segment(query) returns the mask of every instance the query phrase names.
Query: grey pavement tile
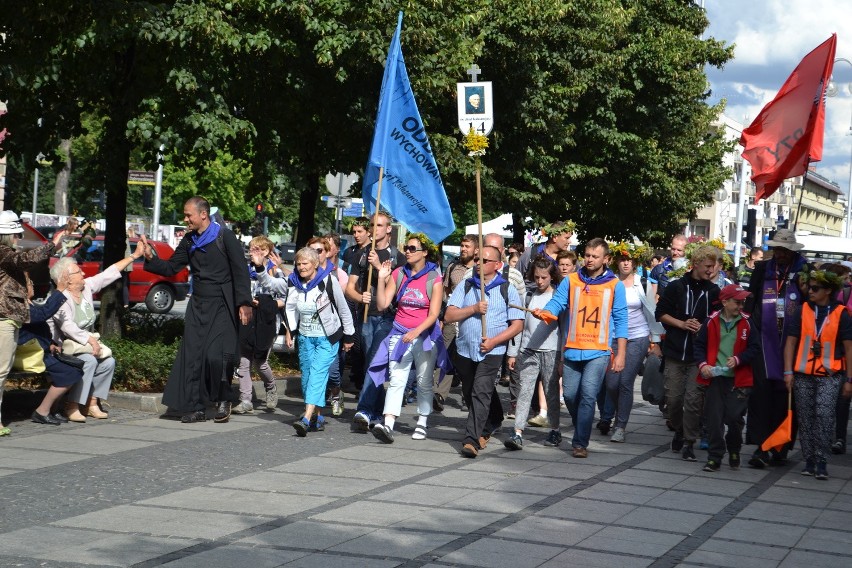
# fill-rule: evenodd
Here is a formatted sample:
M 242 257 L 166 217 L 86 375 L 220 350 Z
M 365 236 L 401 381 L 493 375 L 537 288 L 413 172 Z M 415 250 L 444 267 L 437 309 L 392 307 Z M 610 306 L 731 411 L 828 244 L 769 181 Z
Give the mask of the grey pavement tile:
M 835 528 L 848 528 L 850 521 L 850 509 L 838 510 L 827 510 L 820 511 L 817 519 L 813 522 L 813 526 L 817 528 L 826 528 L 830 529 Z
M 681 491 L 666 491 L 645 504 L 649 506 L 667 509 L 674 509 L 698 513 L 717 514 L 734 500 L 729 497 L 706 495 Z
M 576 545 L 580 548 L 595 550 L 604 550 L 611 553 L 632 554 L 653 557 L 662 557 L 673 547 L 682 541 L 686 537 L 682 535 L 620 527 L 607 527 L 582 541 Z
M 534 541 L 545 543 L 554 543 L 565 546 L 572 546 L 605 528 L 605 525 L 590 523 L 585 521 L 544 518 L 531 515 L 490 535 L 496 538 L 503 538 Z
M 807 507 L 790 505 L 779 503 L 764 501 L 754 501 L 745 507 L 737 516 L 736 518 L 762 520 L 775 520 L 782 521 L 786 523 L 809 526 L 813 524 L 822 512 L 822 509 Z
M 629 555 L 621 555 L 576 549 L 572 549 L 562 553 L 539 566 L 542 568 L 611 568 L 615 567 L 622 568 L 644 568 L 654 562 L 654 558 L 646 558 Z
M 128 566 L 197 544 L 198 541 L 179 538 L 158 538 L 135 534 L 107 534 L 96 531 L 45 526 L 27 528 L 3 534 L 0 544 L 0 555 L 21 556 L 63 562 L 95 565 Z
M 320 472 L 324 475 L 343 476 L 348 476 L 347 473 L 362 467 L 377 467 L 373 464 L 369 464 L 358 460 L 342 458 L 322 456 L 312 456 L 306 458 L 283 464 L 269 468 L 269 471 L 299 473 Z
M 849 493 L 841 493 L 835 496 L 831 501 L 828 506 L 833 509 L 846 510 L 852 510 L 852 488 L 850 488 Z
M 395 560 L 365 557 L 364 558 L 347 555 L 338 555 L 327 553 L 316 553 L 298 559 L 286 565 L 286 568 L 393 568 L 402 564 L 405 560 Z
M 807 531 L 795 547 L 797 549 L 804 549 L 816 552 L 824 552 L 848 555 L 852 557 L 852 536 L 848 531 L 848 522 L 845 526 L 837 528 L 842 530 L 832 530 L 820 528 L 812 528 Z
M 310 495 L 294 495 L 274 492 L 270 490 L 264 492 L 213 487 L 196 487 L 137 502 L 138 504 L 209 511 L 214 503 L 216 511 L 281 517 L 288 516 L 333 502 L 333 498 Z M 317 483 L 323 483 L 321 478 Z
M 528 493 L 538 495 L 550 495 L 557 494 L 578 484 L 581 480 L 572 480 L 544 477 L 524 474 L 524 475 L 510 477 L 488 487 L 488 490 L 524 493 Z
M 534 568 L 563 552 L 566 548 L 562 547 L 502 540 L 491 538 L 483 538 L 439 558 L 440 562 L 464 565 L 480 566 L 490 568 Z
M 644 454 L 659 444 L 647 445 L 635 442 L 631 438 L 631 443 L 616 443 L 608 442 L 609 435 L 604 440 L 599 443 L 594 443 L 590 444 L 589 449 L 590 456 L 594 453 L 595 455 L 608 454 L 613 454 L 621 456 L 628 456 L 632 458 L 636 456 Z
M 463 468 L 444 472 L 419 480 L 418 484 L 435 485 L 446 487 L 466 488 L 475 489 L 486 488 L 496 484 L 507 479 L 518 477 L 518 473 L 474 472 Z
M 467 509 L 509 514 L 517 512 L 538 502 L 543 498 L 541 495 L 483 490 L 481 491 L 473 491 L 455 500 L 452 505 L 456 508 Z
M 636 457 L 617 451 L 618 448 L 609 447 L 604 449 L 600 449 L 594 445 L 590 445 L 588 449 L 588 457 L 584 459 L 573 458 L 566 450 L 566 455 L 570 463 L 574 463 L 579 461 L 586 462 L 590 465 L 606 466 L 608 467 L 617 466 Z M 567 450 L 570 451 L 570 442 L 567 438 L 563 443 Z M 615 443 L 610 446 L 617 446 Z
M 259 471 L 223 480 L 212 485 L 216 487 L 225 487 L 267 492 L 272 491 L 305 495 L 309 494 L 333 497 L 350 497 L 386 485 L 387 482 L 374 480 L 327 476 L 319 476 L 315 474 L 303 474 L 268 471 Z
M 209 419 L 204 422 L 199 422 L 191 424 L 182 424 L 179 419 L 166 419 L 157 417 L 131 421 L 126 424 L 133 426 L 140 426 L 156 428 L 175 429 L 198 433 L 227 433 L 260 426 L 269 427 L 269 421 L 262 421 L 253 416 L 241 417 L 237 415 L 232 415 L 228 423 L 216 423 L 212 420 L 213 412 L 211 408 L 208 412 Z
M 405 464 L 387 463 L 381 464 L 368 464 L 342 472 L 335 474 L 344 477 L 378 480 L 392 482 L 401 481 L 432 471 L 435 467 Z
M 26 470 L 22 469 L 12 469 L 0 468 L 0 477 L 20 473 Z M 6 459 L 5 452 L 4 453 L 4 460 Z
M 688 556 L 685 560 L 695 564 L 687 564 L 687 565 L 710 566 L 716 566 L 722 568 L 772 568 L 777 567 L 780 561 L 746 556 L 741 556 L 736 554 L 719 551 L 696 550 Z
M 548 464 L 540 466 L 535 469 L 530 470 L 525 474 L 530 475 L 567 479 L 585 480 L 600 474 L 611 468 L 605 466 L 593 465 L 586 463 L 569 463 L 563 462 Z
M 715 538 L 735 540 L 753 543 L 784 547 L 788 547 L 795 543 L 807 532 L 805 527 L 786 525 L 776 523 L 737 519 L 733 519 L 713 535 Z
M 428 533 L 390 528 L 377 530 L 330 548 L 330 552 L 371 555 L 380 554 L 384 556 L 412 559 L 441 547 L 460 537 L 457 535 L 428 532 Z
M 780 562 L 786 556 L 789 551 L 788 547 L 769 546 L 752 543 L 710 538 L 699 546 L 697 551 L 724 556 L 730 556 L 732 564 L 721 564 L 727 566 L 738 566 L 736 559 L 741 563 L 764 562 L 771 564 Z
M 444 533 L 467 534 L 481 529 L 505 518 L 505 514 L 469 510 L 425 508 L 415 515 L 397 522 L 391 525 L 395 527 L 423 530 L 439 531 Z
M 528 460 L 524 461 L 512 459 L 499 459 L 499 456 L 493 456 L 490 446 L 485 451 L 485 459 L 483 459 L 483 452 L 480 452 L 480 456 L 473 460 L 466 458 L 469 463 L 462 466 L 459 470 L 470 472 L 488 472 L 504 474 L 519 474 L 541 467 L 543 462 L 535 460 Z M 497 452 L 509 452 L 501 447 Z M 472 473 L 471 477 L 476 477 Z
M 642 529 L 649 529 L 682 533 L 691 533 L 710 519 L 710 515 L 680 511 L 664 510 L 643 506 L 635 509 L 618 520 L 618 524 L 630 526 Z
M 663 492 L 663 490 L 658 488 L 635 486 L 628 486 L 615 483 L 603 482 L 599 482 L 575 494 L 575 497 L 593 500 L 599 500 L 607 502 L 624 503 L 639 505 L 646 503 Z
M 256 568 L 275 568 L 303 557 L 310 553 L 304 552 L 258 547 L 253 547 L 229 545 L 198 553 L 161 565 L 170 568 L 230 568 L 241 566 Z
M 609 482 L 624 484 L 632 486 L 636 486 L 653 487 L 667 489 L 671 488 L 689 478 L 688 476 L 680 474 L 672 474 L 654 471 L 629 469 L 621 472 L 608 478 Z
M 657 447 L 671 442 L 671 436 L 665 433 L 657 433 L 650 431 L 634 431 L 628 428 L 626 432 L 626 441 L 625 446 L 632 446 L 637 445 L 641 446 L 644 451 L 648 451 L 651 447 Z
M 89 459 L 95 457 L 94 455 L 81 453 L 62 453 L 50 451 L 44 451 L 36 449 L 29 449 L 6 447 L 4 442 L 2 452 L 4 465 L 8 467 L 17 468 L 24 470 L 30 470 L 44 468 Z
M 734 497 L 738 497 L 752 487 L 752 484 L 741 481 L 733 481 L 729 479 L 713 478 L 703 478 L 699 480 L 690 477 L 676 485 L 671 489 L 686 491 L 699 491 L 703 493 L 720 495 Z
M 213 432 L 194 431 L 187 428 L 180 428 L 144 427 L 131 424 L 99 424 L 97 428 L 91 428 L 86 431 L 86 436 L 97 437 L 117 438 L 164 443 L 196 438 L 209 435 Z
M 543 445 L 544 435 L 531 438 L 524 437 L 524 447 L 523 451 L 507 451 L 499 455 L 500 459 L 507 459 L 522 460 L 526 461 L 533 460 L 544 462 L 564 462 L 567 456 L 564 450 Z
M 32 448 L 46 451 L 74 453 L 83 453 L 93 455 L 107 455 L 119 452 L 138 449 L 153 445 L 153 442 L 96 437 L 79 433 L 71 434 L 55 433 L 16 439 L 5 442 L 3 446 L 23 448 Z
M 298 521 L 236 541 L 240 544 L 260 545 L 296 548 L 309 551 L 321 551 L 357 538 L 375 530 L 372 526 L 366 526 L 344 525 L 330 522 Z
M 404 520 L 414 517 L 419 513 L 429 508 L 425 506 L 411 505 L 376 501 L 359 501 L 338 508 L 334 510 L 316 514 L 310 517 L 312 520 L 350 523 L 360 525 L 368 518 L 370 523 L 376 526 L 389 526 Z
M 365 443 L 355 445 L 345 448 L 324 453 L 322 457 L 328 457 L 384 463 L 403 463 L 399 460 L 405 456 L 412 453 L 412 449 L 402 448 L 395 445 L 366 443 L 370 441 L 375 441 L 371 435 L 367 434 L 368 438 L 365 437 Z
M 608 524 L 616 521 L 636 508 L 634 505 L 598 502 L 593 500 L 581 499 L 574 497 L 569 497 L 541 510 L 538 514 L 545 517 L 554 517 L 562 519 L 570 519 Z
M 847 483 L 846 480 L 836 477 L 833 469 L 829 467 L 829 474 L 830 476 L 828 480 L 817 480 L 812 477 L 806 476 L 802 476 L 800 472 L 801 466 L 793 466 L 793 469 L 773 485 L 777 487 L 788 487 L 798 489 L 804 488 L 815 491 L 820 491 L 834 493 L 843 491 Z
M 817 552 L 794 550 L 790 553 L 779 566 L 782 568 L 799 568 L 807 566 L 809 568 L 837 568 L 849 562 L 849 557 L 838 557 L 837 555 L 825 554 L 821 554 Z
M 835 496 L 834 494 L 810 489 L 797 489 L 786 487 L 778 487 L 772 486 L 757 498 L 761 501 L 768 501 L 785 504 L 809 507 L 824 507 L 828 505 Z M 815 479 L 812 483 L 818 483 Z
M 102 530 L 196 539 L 215 539 L 267 522 L 264 518 L 213 512 L 206 512 L 202 514 L 173 509 L 159 508 L 130 505 L 122 505 L 57 521 L 53 525 L 84 529 Z
M 373 500 L 409 504 L 433 506 L 441 506 L 455 501 L 472 492 L 472 488 L 434 485 L 408 484 L 385 492 L 373 495 L 369 498 Z
M 717 479 L 729 479 L 742 482 L 753 483 L 758 481 L 767 475 L 772 470 L 768 469 L 759 470 L 744 467 L 736 471 L 723 469 L 718 472 L 706 473 L 702 471 L 703 464 L 696 462 L 690 462 L 682 460 L 679 455 L 666 451 L 637 465 L 636 469 L 658 471 L 692 476 L 711 477 Z

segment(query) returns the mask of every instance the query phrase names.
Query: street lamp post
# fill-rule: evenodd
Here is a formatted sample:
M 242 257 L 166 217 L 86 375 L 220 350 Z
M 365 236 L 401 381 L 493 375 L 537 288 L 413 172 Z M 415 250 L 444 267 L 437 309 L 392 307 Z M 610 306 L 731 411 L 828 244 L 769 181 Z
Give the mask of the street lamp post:
M 847 195 L 846 212 L 846 221 L 845 236 L 852 239 L 852 147 L 850 147 L 849 183 Z M 836 96 L 837 92 L 837 88 L 830 81 L 828 92 L 828 96 Z M 834 63 L 842 62 L 852 66 L 852 61 L 845 58 L 836 58 Z M 851 95 L 852 93 L 852 81 L 846 85 Z M 852 118 L 851 116 L 849 132 L 852 136 Z

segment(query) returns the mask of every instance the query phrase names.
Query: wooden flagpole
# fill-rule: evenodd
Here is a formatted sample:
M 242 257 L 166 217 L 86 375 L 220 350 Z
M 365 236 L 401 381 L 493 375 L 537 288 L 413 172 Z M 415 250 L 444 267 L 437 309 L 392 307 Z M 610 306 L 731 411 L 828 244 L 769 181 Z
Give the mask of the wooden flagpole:
M 477 204 L 478 226 L 478 236 L 479 256 L 480 260 L 479 265 L 479 273 L 481 300 L 486 299 L 485 294 L 485 288 L 484 279 L 482 273 L 482 269 L 484 261 L 482 256 L 484 252 L 483 237 L 482 204 L 482 197 L 480 177 L 480 159 L 477 155 L 476 160 L 476 182 Z M 487 338 L 486 331 L 486 314 L 481 314 L 482 339 L 485 340 Z
M 380 210 L 380 206 L 382 190 L 383 174 L 383 166 L 379 168 L 378 186 L 375 211 L 373 216 L 372 239 L 370 252 L 375 251 L 376 232 L 378 224 L 378 217 Z M 368 273 L 366 291 L 370 292 L 372 283 L 372 277 L 374 270 L 370 270 L 369 254 L 367 259 Z M 364 308 L 363 323 L 367 322 L 370 304 L 367 303 Z

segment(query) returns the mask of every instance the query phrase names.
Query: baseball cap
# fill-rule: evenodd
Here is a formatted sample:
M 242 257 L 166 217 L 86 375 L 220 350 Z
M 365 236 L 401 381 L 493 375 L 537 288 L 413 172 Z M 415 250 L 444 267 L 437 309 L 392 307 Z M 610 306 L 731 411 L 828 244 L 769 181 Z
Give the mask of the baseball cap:
M 749 291 L 736 284 L 730 284 L 723 287 L 719 295 L 719 300 L 722 301 L 730 299 L 743 300 L 752 295 Z

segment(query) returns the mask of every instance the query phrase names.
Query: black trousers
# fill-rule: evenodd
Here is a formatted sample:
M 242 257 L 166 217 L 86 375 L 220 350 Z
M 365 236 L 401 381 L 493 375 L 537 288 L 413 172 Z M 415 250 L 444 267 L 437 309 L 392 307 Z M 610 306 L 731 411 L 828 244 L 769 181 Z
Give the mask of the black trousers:
M 502 355 L 487 355 L 482 362 L 476 362 L 457 354 L 454 362 L 457 375 L 461 377 L 462 385 L 462 394 L 469 408 L 469 412 L 463 444 L 469 443 L 480 450 L 479 437 L 485 434 L 489 435 L 492 431 L 500 426 L 504 417 L 502 405 L 496 390 L 496 384 L 503 357 Z
M 720 377 L 712 378 L 710 384 L 705 389 L 705 399 L 703 419 L 706 430 L 709 445 L 707 458 L 720 462 L 726 453 L 740 453 L 743 443 L 742 433 L 745 422 L 744 417 L 748 407 L 750 388 L 734 388 L 734 377 Z M 727 425 L 727 434 L 724 433 Z

